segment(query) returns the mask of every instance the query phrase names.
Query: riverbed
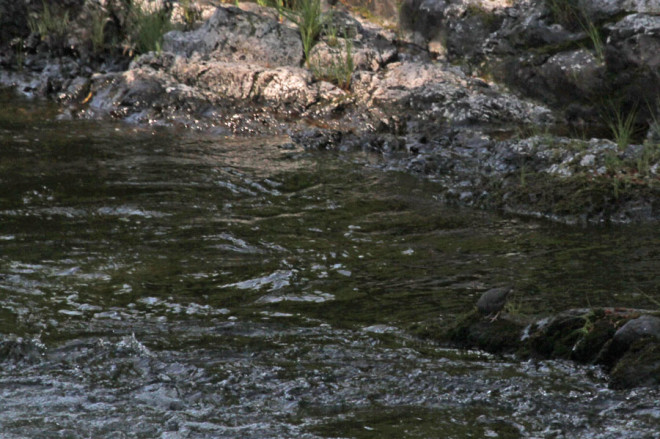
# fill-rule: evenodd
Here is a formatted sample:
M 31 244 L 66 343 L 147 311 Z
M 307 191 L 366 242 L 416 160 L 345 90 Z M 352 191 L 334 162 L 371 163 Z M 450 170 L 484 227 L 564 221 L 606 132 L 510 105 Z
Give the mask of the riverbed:
M 575 307 L 606 306 L 657 309 L 660 301 L 660 235 L 657 226 L 573 227 L 490 212 L 449 207 L 436 200 L 437 184 L 408 174 L 382 171 L 379 156 L 302 150 L 286 137 L 228 137 L 218 133 L 103 122 L 57 120 L 57 111 L 46 104 L 1 95 L 0 132 L 0 438 L 106 437 L 119 438 L 420 438 L 515 437 L 660 438 L 660 388 L 611 391 L 600 368 L 557 361 L 525 361 L 473 351 L 461 351 L 413 336 L 410 328 L 421 322 L 447 322 L 471 310 L 482 292 L 497 285 L 513 284 L 516 312 L 540 316 Z

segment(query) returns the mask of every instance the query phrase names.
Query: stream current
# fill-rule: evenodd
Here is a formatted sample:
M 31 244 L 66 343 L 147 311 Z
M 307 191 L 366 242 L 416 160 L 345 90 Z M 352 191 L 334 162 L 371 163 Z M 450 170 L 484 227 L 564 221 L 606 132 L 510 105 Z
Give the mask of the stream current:
M 523 313 L 546 314 L 574 307 L 601 306 L 657 308 L 660 298 L 660 234 L 657 227 L 578 228 L 444 206 L 434 199 L 434 182 L 383 170 L 375 157 L 302 151 L 283 138 L 241 138 L 121 124 L 55 120 L 49 107 L 2 96 L 0 136 L 0 438 L 521 438 L 660 438 L 660 388 L 610 390 L 600 368 L 558 361 L 525 361 L 473 351 L 453 350 L 413 336 L 410 328 L 417 322 L 450 320 L 471 309 L 483 290 L 513 283 L 516 308 Z

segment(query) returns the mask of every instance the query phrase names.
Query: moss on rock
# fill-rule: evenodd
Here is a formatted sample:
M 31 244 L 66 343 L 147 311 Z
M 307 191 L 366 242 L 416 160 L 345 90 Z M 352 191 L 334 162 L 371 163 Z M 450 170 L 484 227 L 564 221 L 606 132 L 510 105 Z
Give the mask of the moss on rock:
M 493 321 L 474 310 L 459 317 L 452 323 L 434 322 L 418 324 L 411 330 L 420 336 L 462 348 L 475 348 L 497 354 L 514 353 L 521 357 L 538 357 L 550 359 L 568 359 L 582 363 L 599 364 L 612 373 L 611 387 L 616 388 L 627 388 L 660 384 L 660 338 L 656 336 L 654 323 L 658 319 L 650 314 L 635 310 L 607 308 L 569 310 L 551 318 L 528 324 L 530 319 L 517 315 L 505 315 Z M 615 342 L 622 332 L 621 328 L 627 324 L 634 327 L 630 332 L 641 335 L 633 337 L 634 342 L 622 344 Z
M 511 353 L 516 352 L 519 348 L 521 334 L 524 326 L 518 322 L 502 317 L 492 321 L 475 311 L 468 314 L 447 331 L 447 339 L 453 343 L 469 348 L 478 348 L 488 352 L 499 353 Z

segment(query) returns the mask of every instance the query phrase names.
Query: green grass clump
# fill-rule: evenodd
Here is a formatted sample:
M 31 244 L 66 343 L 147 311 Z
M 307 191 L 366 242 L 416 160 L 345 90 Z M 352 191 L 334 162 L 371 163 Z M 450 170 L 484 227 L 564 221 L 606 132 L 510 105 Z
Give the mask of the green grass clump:
M 14 56 L 15 66 L 18 71 L 22 71 L 24 67 L 25 59 L 25 53 L 24 40 L 21 38 L 17 38 L 11 41 L 11 45 L 14 49 Z
M 180 0 L 180 5 L 182 9 L 182 16 L 184 24 L 186 29 L 192 29 L 197 21 L 201 19 L 201 11 L 197 7 L 194 0 Z
M 138 53 L 146 53 L 151 51 L 155 51 L 159 52 L 161 50 L 162 38 L 165 33 L 172 29 L 171 16 L 171 11 L 165 8 L 159 9 L 150 9 L 135 3 L 131 3 L 128 16 L 130 25 L 129 43 L 133 50 Z
M 103 9 L 98 9 L 90 12 L 90 34 L 93 53 L 101 53 L 105 48 L 105 27 L 109 20 L 109 14 Z
M 614 108 L 611 115 L 605 121 L 612 134 L 612 137 L 620 150 L 624 150 L 632 141 L 635 133 L 635 122 L 637 114 L 636 108 L 634 108 L 626 114 L 619 108 Z
M 601 31 L 598 27 L 589 17 L 585 10 L 579 5 L 577 0 L 546 0 L 546 5 L 549 9 L 552 20 L 573 31 L 577 31 L 581 30 L 585 32 L 592 44 L 596 57 L 600 62 L 604 62 L 605 58 L 604 48 L 605 46 L 601 35 Z
M 41 14 L 30 14 L 28 17 L 28 26 L 31 32 L 39 35 L 42 41 L 46 41 L 52 50 L 58 50 L 64 48 L 67 35 L 70 29 L 70 23 L 68 11 L 62 13 L 58 13 L 50 8 L 44 0 Z
M 589 37 L 592 43 L 593 48 L 597 59 L 601 63 L 605 61 L 605 47 L 599 30 L 593 22 L 585 17 L 585 21 L 583 24 L 584 29 Z
M 292 2 L 290 7 L 283 6 L 283 2 L 279 1 L 277 7 L 279 14 L 297 25 L 299 31 L 301 35 L 305 60 L 309 67 L 309 57 L 311 50 L 317 42 L 320 35 L 324 28 L 332 19 L 332 12 L 322 12 L 321 0 L 297 0 Z
M 330 61 L 324 64 L 319 61 L 315 62 L 310 62 L 310 68 L 316 78 L 330 82 L 336 85 L 343 90 L 349 90 L 350 88 L 352 74 L 354 70 L 353 53 L 353 43 L 351 39 L 344 35 L 342 44 L 335 36 L 334 44 L 337 49 Z M 330 38 L 329 45 L 334 41 Z
M 641 152 L 639 156 L 636 160 L 636 164 L 637 170 L 641 177 L 645 177 L 649 176 L 652 164 L 657 163 L 660 159 L 660 143 L 654 142 L 649 140 L 644 143 Z

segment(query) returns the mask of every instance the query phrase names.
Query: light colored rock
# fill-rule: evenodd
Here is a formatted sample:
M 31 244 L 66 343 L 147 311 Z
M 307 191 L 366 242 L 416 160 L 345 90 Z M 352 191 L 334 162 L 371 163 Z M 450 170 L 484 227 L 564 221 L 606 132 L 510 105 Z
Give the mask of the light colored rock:
M 614 333 L 613 341 L 619 345 L 624 346 L 629 346 L 636 341 L 645 337 L 650 337 L 660 341 L 660 318 L 655 316 L 648 315 L 644 315 L 634 319 L 630 320 Z
M 300 36 L 296 30 L 282 24 L 275 19 L 271 19 L 233 7 L 219 7 L 210 19 L 200 28 L 192 32 L 173 31 L 164 36 L 163 50 L 191 57 L 195 55 L 204 60 L 247 63 L 260 65 L 266 67 L 289 66 L 300 66 L 303 59 L 303 51 Z
M 605 83 L 606 66 L 603 61 L 598 59 L 592 51 L 585 49 L 579 49 L 571 51 L 561 52 L 550 57 L 538 70 L 539 75 L 544 81 L 545 87 L 555 95 L 565 95 L 565 100 L 570 101 L 578 94 L 583 95 L 593 95 L 603 90 Z
M 627 62 L 656 72 L 656 76 L 660 81 L 660 35 L 660 16 L 656 16 L 644 14 L 632 14 L 625 17 L 616 23 L 607 27 L 610 32 L 608 39 L 608 45 L 613 47 L 616 53 L 611 57 L 621 57 L 620 62 Z

